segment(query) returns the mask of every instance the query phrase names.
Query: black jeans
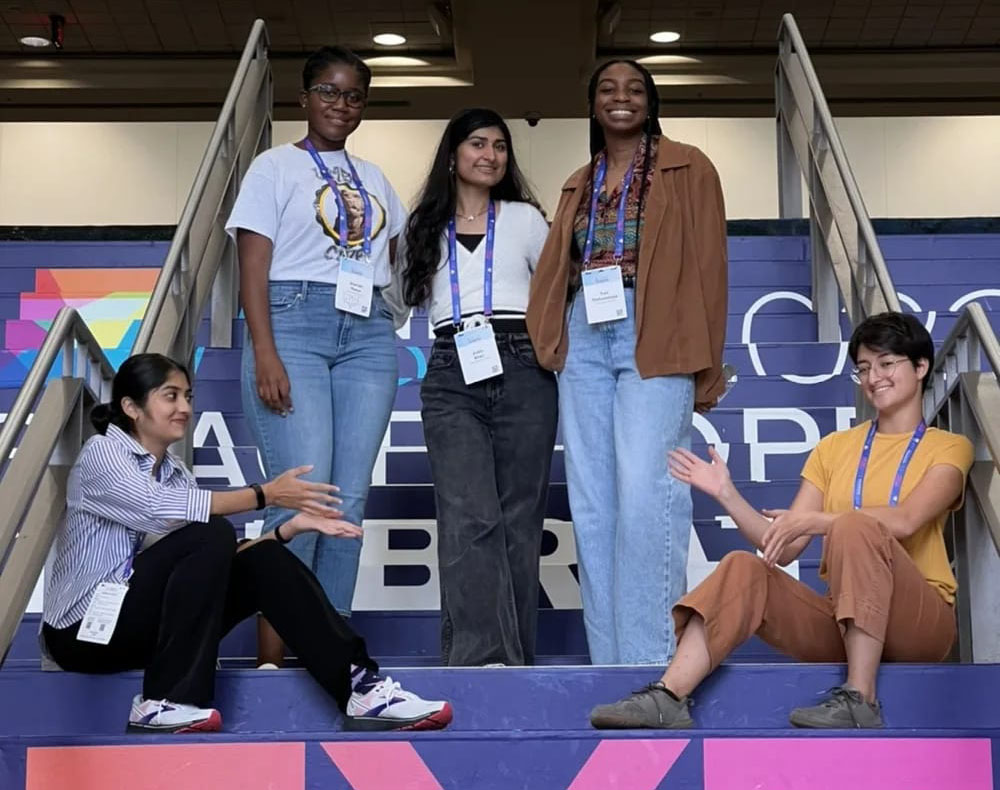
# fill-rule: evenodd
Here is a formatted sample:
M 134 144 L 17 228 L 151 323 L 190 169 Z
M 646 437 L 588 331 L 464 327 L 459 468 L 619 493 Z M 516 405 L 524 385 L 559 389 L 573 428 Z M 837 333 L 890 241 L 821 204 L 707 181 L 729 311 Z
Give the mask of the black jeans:
M 464 382 L 453 338 L 436 339 L 421 390 L 423 427 L 435 487 L 441 603 L 442 662 L 454 666 L 501 662 L 510 665 L 532 664 L 534 659 L 539 597 L 539 563 L 550 468 L 557 427 L 558 403 L 555 375 L 539 367 L 529 337 L 523 333 L 498 333 L 497 338 L 504 374 L 469 386 Z
M 52 658 L 65 670 L 89 673 L 109 673 L 144 668 L 143 697 L 204 706 L 212 702 L 218 647 L 221 638 L 237 623 L 261 611 L 317 681 L 344 711 L 350 695 L 350 664 L 377 669 L 364 644 L 329 603 L 313 573 L 287 549 L 270 538 L 238 551 L 232 526 L 225 518 L 212 517 L 209 523 L 193 523 L 174 531 L 137 555 L 133 573 L 116 628 L 108 646 L 76 640 L 79 623 L 58 630 L 46 624 L 42 629 Z

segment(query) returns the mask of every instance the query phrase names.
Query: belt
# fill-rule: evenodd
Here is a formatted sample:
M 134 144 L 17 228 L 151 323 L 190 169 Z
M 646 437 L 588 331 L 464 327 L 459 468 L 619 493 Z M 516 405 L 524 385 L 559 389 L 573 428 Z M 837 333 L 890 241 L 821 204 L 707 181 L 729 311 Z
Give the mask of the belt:
M 526 321 L 523 319 L 509 319 L 499 318 L 489 321 L 495 333 L 499 334 L 506 333 L 527 333 Z M 453 337 L 459 329 L 453 324 L 448 324 L 443 326 L 434 328 L 434 333 L 435 337 Z

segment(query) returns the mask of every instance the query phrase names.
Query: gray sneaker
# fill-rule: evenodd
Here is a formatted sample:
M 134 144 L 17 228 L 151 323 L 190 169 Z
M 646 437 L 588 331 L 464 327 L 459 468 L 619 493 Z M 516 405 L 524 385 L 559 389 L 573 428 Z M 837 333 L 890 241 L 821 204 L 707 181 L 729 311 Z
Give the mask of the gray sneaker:
M 686 697 L 678 701 L 669 694 L 661 682 L 652 683 L 621 701 L 611 704 L 598 706 L 590 713 L 590 721 L 593 727 L 599 729 L 632 729 L 645 728 L 668 729 L 688 729 L 694 727 L 694 722 L 689 713 L 690 699 Z
M 797 708 L 790 713 L 789 720 L 793 726 L 801 728 L 829 729 L 882 728 L 883 724 L 880 705 L 877 700 L 874 704 L 867 702 L 857 690 L 847 685 L 830 688 L 830 697 L 817 706 Z

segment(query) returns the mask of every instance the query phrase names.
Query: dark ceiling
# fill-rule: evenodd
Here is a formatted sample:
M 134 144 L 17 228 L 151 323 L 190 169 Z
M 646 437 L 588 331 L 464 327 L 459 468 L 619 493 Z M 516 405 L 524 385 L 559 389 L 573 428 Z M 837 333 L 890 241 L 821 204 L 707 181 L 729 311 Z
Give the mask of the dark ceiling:
M 267 21 L 275 78 L 276 118 L 296 117 L 297 78 L 304 54 L 324 43 L 343 43 L 366 57 L 401 54 L 424 59 L 422 66 L 377 66 L 369 118 L 436 118 L 472 104 L 492 106 L 511 117 L 531 111 L 550 117 L 575 117 L 585 113 L 584 84 L 596 61 L 609 55 L 636 57 L 673 55 L 675 63 L 654 63 L 666 115 L 769 115 L 772 111 L 776 35 L 783 12 L 794 13 L 835 113 L 868 115 L 1000 113 L 1000 0 L 673 0 L 219 0 L 0 0 L 0 112 L 6 120 L 211 119 L 217 113 L 253 19 L 260 17 Z M 48 35 L 50 13 L 65 17 L 63 49 L 31 49 L 17 42 L 24 35 Z M 378 32 L 400 32 L 409 39 L 403 47 L 377 47 L 371 37 Z M 653 44 L 648 37 L 659 30 L 674 30 L 682 36 L 676 44 Z M 425 84 L 417 88 L 398 82 L 416 77 Z

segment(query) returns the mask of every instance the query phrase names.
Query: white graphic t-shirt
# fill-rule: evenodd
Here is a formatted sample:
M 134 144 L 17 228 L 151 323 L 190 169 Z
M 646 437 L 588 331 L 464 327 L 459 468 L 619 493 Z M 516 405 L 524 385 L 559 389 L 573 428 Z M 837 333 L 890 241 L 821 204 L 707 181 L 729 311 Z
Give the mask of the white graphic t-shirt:
M 363 258 L 363 199 L 353 180 L 343 151 L 324 152 L 320 155 L 340 189 L 347 213 L 348 237 L 346 243 L 340 237 L 337 201 L 308 151 L 287 143 L 260 154 L 251 165 L 244 178 L 232 212 L 226 224 L 226 231 L 235 239 L 237 230 L 241 228 L 266 236 L 274 244 L 269 276 L 270 281 L 305 280 L 336 284 L 341 256 Z M 389 240 L 398 236 L 406 226 L 406 209 L 378 166 L 352 155 L 351 160 L 370 198 L 372 206 L 371 261 L 375 269 L 375 286 L 386 287 L 390 281 Z

